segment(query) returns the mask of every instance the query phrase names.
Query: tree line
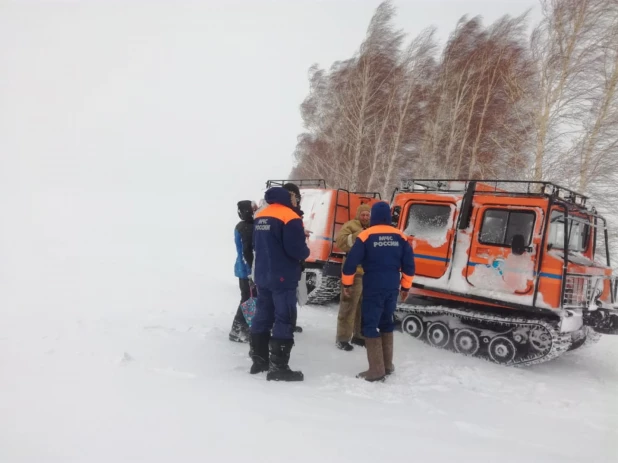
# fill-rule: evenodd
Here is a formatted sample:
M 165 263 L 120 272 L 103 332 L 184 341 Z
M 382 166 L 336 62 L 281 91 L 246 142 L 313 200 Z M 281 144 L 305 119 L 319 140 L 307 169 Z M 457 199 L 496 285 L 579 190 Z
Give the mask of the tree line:
M 506 15 L 488 26 L 478 17 L 462 17 L 442 48 L 437 44 L 435 28 L 428 28 L 410 40 L 392 24 L 397 11 L 390 0 L 380 4 L 370 22 L 365 39 L 352 57 L 335 63 L 327 70 L 312 65 L 309 73 L 310 91 L 300 108 L 305 130 L 299 135 L 295 153 L 294 178 L 325 178 L 328 184 L 356 191 L 379 191 L 386 199 L 403 178 L 487 178 L 550 180 L 600 199 L 602 204 L 616 204 L 618 195 L 618 0 L 540 0 L 542 19 L 528 34 L 528 13 L 515 17 Z

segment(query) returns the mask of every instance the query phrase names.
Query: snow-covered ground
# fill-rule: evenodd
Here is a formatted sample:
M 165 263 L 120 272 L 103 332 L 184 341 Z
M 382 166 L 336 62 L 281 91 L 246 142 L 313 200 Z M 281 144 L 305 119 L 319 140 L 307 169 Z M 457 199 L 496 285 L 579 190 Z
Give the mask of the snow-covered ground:
M 232 231 L 237 219 L 233 199 L 243 197 L 231 186 L 220 185 L 217 199 L 179 193 L 81 190 L 80 194 L 28 184 L 30 189 L 14 184 L 9 194 L 0 196 L 3 223 L 0 233 L 0 463 L 178 461 L 353 462 L 430 460 L 434 461 L 515 462 L 614 462 L 618 453 L 618 337 L 605 337 L 595 346 L 528 369 L 507 368 L 427 347 L 398 332 L 396 338 L 396 374 L 384 384 L 369 384 L 353 377 L 366 367 L 365 351 L 341 352 L 334 347 L 336 307 L 304 307 L 299 318 L 306 331 L 298 336 L 291 364 L 305 372 L 305 383 L 277 384 L 248 374 L 247 346 L 229 342 L 227 336 L 239 296 L 232 269 L 235 256 Z
M 305 372 L 305 383 L 286 384 L 266 382 L 264 375 L 250 376 L 246 345 L 228 342 L 227 335 L 238 297 L 233 278 L 212 276 L 204 285 L 209 303 L 191 308 L 171 301 L 102 312 L 85 306 L 77 312 L 67 311 L 62 317 L 38 309 L 0 316 L 0 462 L 220 461 L 420 461 L 463 461 L 616 462 L 618 434 L 618 338 L 605 338 L 596 346 L 529 369 L 506 368 L 430 348 L 398 332 L 396 338 L 396 374 L 384 384 L 369 384 L 353 377 L 367 365 L 363 349 L 345 353 L 334 348 L 336 307 L 304 307 L 299 316 L 305 332 L 298 335 L 291 363 Z
M 367 366 L 364 349 L 346 353 L 334 348 L 336 307 L 304 307 L 298 316 L 305 332 L 298 335 L 291 364 L 307 375 L 304 383 L 278 384 L 248 374 L 247 346 L 229 342 L 227 336 L 239 296 L 233 273 L 234 249 L 232 230 L 236 222 L 232 186 L 219 188 L 227 199 L 206 199 L 187 194 L 83 191 L 80 196 L 54 191 L 24 191 L 15 186 L 12 194 L 0 197 L 4 219 L 0 236 L 0 463 L 179 461 L 355 462 L 428 460 L 436 461 L 513 462 L 611 462 L 618 456 L 618 337 L 606 337 L 588 350 L 576 351 L 549 363 L 523 369 L 507 368 L 428 347 L 399 332 L 396 336 L 396 374 L 383 384 L 369 384 L 353 377 Z

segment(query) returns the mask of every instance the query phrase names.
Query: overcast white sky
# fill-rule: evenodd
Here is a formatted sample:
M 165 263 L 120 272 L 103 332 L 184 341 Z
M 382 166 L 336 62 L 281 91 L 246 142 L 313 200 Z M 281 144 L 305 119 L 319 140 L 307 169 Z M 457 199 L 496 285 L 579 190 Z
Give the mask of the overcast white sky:
M 353 54 L 362 40 L 368 23 L 379 1 L 316 1 L 302 0 L 270 1 L 119 1 L 5 2 L 0 5 L 0 147 L 2 159 L 0 179 L 4 185 L 72 189 L 185 191 L 203 195 L 206 179 L 217 175 L 244 191 L 255 191 L 269 177 L 282 177 L 290 171 L 296 138 L 302 127 L 298 108 L 308 91 L 307 70 L 315 61 L 324 67 Z M 433 24 L 444 39 L 461 16 L 481 14 L 489 22 L 506 13 L 519 14 L 529 8 L 539 11 L 535 0 L 499 0 L 396 1 L 399 25 L 412 35 Z M 241 186 L 248 181 L 252 189 Z
M 298 108 L 308 92 L 307 70 L 315 61 L 328 68 L 333 61 L 350 57 L 359 46 L 378 1 L 224 1 L 214 2 L 152 1 L 12 2 L 0 0 L 0 309 L 22 311 L 26 305 L 51 314 L 47 301 L 56 301 L 55 306 L 91 311 L 98 304 L 104 311 L 153 302 L 204 306 L 210 298 L 203 281 L 214 278 L 233 286 L 233 227 L 237 221 L 235 202 L 242 199 L 255 199 L 267 179 L 287 176 L 293 164 L 292 154 L 302 126 Z M 444 39 L 462 15 L 482 14 L 488 22 L 506 13 L 519 14 L 536 4 L 535 0 L 397 1 L 399 24 L 412 36 L 429 25 L 436 25 Z

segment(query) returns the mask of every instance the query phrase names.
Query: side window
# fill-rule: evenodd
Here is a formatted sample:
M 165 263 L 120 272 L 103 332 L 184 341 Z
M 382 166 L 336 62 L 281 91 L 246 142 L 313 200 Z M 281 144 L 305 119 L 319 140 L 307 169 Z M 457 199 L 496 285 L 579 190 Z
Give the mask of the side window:
M 490 209 L 485 212 L 479 238 L 480 243 L 507 247 L 511 246 L 514 236 L 519 234 L 524 236 L 528 246 L 531 243 L 535 219 L 535 213 L 531 211 L 522 211 L 502 209 Z
M 587 247 L 591 230 L 589 222 L 581 218 L 569 216 L 567 219 L 568 223 L 569 243 L 569 249 L 578 252 L 584 251 Z M 555 210 L 551 212 L 549 239 L 549 243 L 550 247 L 558 249 L 564 249 L 564 213 L 558 210 Z
M 513 237 L 518 234 L 523 235 L 527 245 L 531 244 L 535 219 L 535 213 L 530 211 L 514 211 L 510 212 L 505 243 L 509 246 L 512 245 Z
M 484 244 L 503 244 L 505 238 L 508 220 L 508 211 L 504 210 L 487 210 L 484 215 L 479 241 Z
M 409 209 L 406 225 L 404 232 L 407 235 L 414 236 L 420 238 L 431 238 L 445 233 L 449 225 L 449 219 L 451 215 L 451 207 L 447 205 L 419 204 L 413 204 Z

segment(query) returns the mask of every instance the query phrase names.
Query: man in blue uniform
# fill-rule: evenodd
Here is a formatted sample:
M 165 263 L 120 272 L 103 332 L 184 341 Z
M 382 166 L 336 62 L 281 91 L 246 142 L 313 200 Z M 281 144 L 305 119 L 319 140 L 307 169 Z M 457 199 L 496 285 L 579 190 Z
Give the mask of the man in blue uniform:
M 280 187 L 269 188 L 265 195 L 265 200 L 268 206 L 257 213 L 254 220 L 254 233 L 255 267 L 254 276 L 258 291 L 257 307 L 252 323 L 251 330 L 252 374 L 267 371 L 267 380 L 302 381 L 304 377 L 301 371 L 292 371 L 288 366 L 291 350 L 294 344 L 294 330 L 297 312 L 297 299 L 296 292 L 301 273 L 301 262 L 307 258 L 310 252 L 307 245 L 302 221 L 292 203 L 289 191 Z
M 393 372 L 393 333 L 395 324 L 393 317 L 396 307 L 398 295 L 405 299 L 411 286 L 415 270 L 413 251 L 405 235 L 399 230 L 391 226 L 391 215 L 389 205 L 383 201 L 373 204 L 371 211 L 370 227 L 359 234 L 347 257 L 342 270 L 342 282 L 345 293 L 349 293 L 354 281 L 357 266 L 361 265 L 364 271 L 362 309 L 362 333 L 366 338 L 366 345 L 369 369 L 356 376 L 369 381 L 380 381 Z
M 301 200 L 301 195 L 299 187 L 293 183 L 287 183 L 282 186 L 290 193 L 293 207 L 294 211 L 298 214 L 302 221 L 304 213 L 300 208 Z M 306 279 L 304 273 L 304 262 L 301 262 L 301 278 L 297 287 L 297 299 L 299 303 L 300 301 L 299 292 L 301 285 L 304 285 L 304 294 L 306 294 Z M 302 327 L 296 324 L 294 328 L 294 333 L 302 333 L 303 331 Z M 304 236 L 308 237 L 307 231 Z M 302 302 L 301 305 L 305 305 Z

